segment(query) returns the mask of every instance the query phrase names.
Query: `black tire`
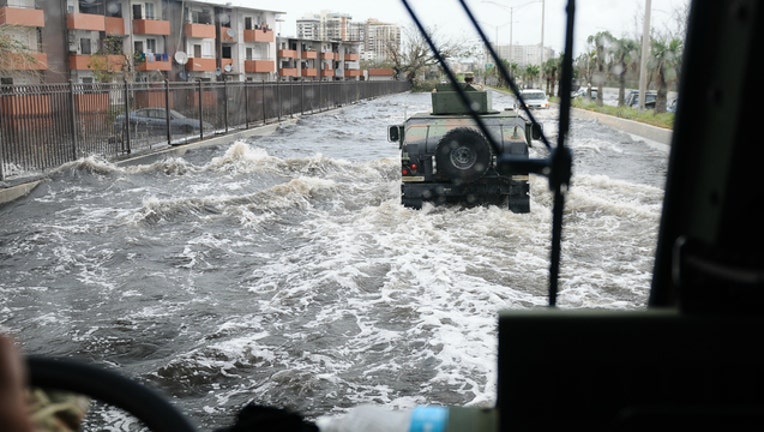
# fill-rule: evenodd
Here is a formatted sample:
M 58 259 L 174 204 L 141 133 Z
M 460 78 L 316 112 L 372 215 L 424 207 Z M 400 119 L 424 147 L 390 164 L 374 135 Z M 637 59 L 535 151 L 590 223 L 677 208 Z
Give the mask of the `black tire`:
M 492 158 L 491 148 L 485 137 L 476 130 L 465 127 L 461 127 L 449 131 L 439 142 L 436 153 L 436 159 L 439 175 L 454 181 L 466 183 L 472 182 L 482 177 L 490 167 Z
M 133 415 L 152 431 L 159 432 L 195 432 L 196 428 L 185 416 L 157 391 L 112 371 L 70 359 L 62 359 L 28 356 L 27 363 L 30 386 L 45 389 L 56 389 L 85 395 L 125 411 Z

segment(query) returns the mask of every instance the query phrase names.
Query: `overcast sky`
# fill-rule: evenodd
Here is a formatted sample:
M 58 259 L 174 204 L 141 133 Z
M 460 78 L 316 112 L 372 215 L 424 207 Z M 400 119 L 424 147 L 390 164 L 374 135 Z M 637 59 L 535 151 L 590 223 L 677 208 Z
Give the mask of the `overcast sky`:
M 510 44 L 510 29 L 513 44 L 538 44 L 541 40 L 542 0 L 465 0 L 481 24 L 488 38 L 493 42 L 497 36 L 501 45 Z M 371 18 L 410 27 L 412 22 L 401 0 L 282 0 L 277 3 L 260 0 L 247 0 L 254 6 L 286 12 L 285 21 L 276 27 L 285 36 L 294 36 L 296 32 L 295 21 L 307 14 L 318 13 L 323 10 L 350 14 L 354 22 L 361 22 Z M 641 32 L 646 0 L 577 0 L 576 5 L 576 28 L 574 44 L 574 52 L 578 55 L 585 47 L 586 37 L 607 30 L 615 37 L 638 37 Z M 477 33 L 469 30 L 468 22 L 458 0 L 407 0 L 425 26 L 437 28 L 437 32 L 454 37 L 477 38 Z M 545 12 L 544 25 L 544 45 L 552 48 L 558 53 L 562 51 L 564 43 L 566 0 L 543 0 Z M 675 28 L 674 11 L 683 9 L 691 0 L 652 0 L 651 28 L 664 32 L 667 26 Z

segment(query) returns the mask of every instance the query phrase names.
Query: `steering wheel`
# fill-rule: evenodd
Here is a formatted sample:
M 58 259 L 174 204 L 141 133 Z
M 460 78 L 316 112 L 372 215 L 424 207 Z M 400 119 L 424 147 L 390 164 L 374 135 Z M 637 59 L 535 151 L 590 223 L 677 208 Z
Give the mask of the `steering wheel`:
M 57 389 L 82 394 L 124 410 L 143 422 L 146 427 L 156 432 L 196 432 L 194 425 L 175 407 L 157 391 L 112 371 L 68 358 L 55 358 L 36 356 L 27 356 L 26 360 L 30 386 L 48 389 Z

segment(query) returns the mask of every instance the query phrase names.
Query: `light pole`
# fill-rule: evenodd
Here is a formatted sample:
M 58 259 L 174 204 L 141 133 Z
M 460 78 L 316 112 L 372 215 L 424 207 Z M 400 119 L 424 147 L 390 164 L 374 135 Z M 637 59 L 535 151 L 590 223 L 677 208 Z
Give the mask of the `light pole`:
M 491 0 L 482 0 L 482 3 L 492 4 L 505 9 L 509 9 L 510 13 L 510 32 L 509 55 L 509 60 L 511 63 L 513 56 L 513 10 L 522 8 L 523 7 L 540 2 L 542 5 L 541 32 L 540 64 L 543 64 L 543 60 L 544 28 L 545 0 L 535 0 L 516 6 L 510 6 Z M 498 44 L 498 28 L 497 30 L 497 46 Z
M 645 105 L 646 84 L 647 76 L 647 60 L 648 56 L 650 33 L 649 35 L 650 27 L 650 22 L 651 0 L 645 0 L 645 13 L 642 38 L 642 49 L 640 65 L 639 88 L 639 109 L 644 111 Z

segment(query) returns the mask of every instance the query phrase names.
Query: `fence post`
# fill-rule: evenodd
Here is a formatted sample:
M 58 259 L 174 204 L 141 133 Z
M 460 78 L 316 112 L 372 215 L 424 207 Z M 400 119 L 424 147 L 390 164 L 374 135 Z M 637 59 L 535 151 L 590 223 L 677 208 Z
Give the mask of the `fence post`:
M 276 90 L 277 88 L 277 93 L 278 97 L 277 98 L 278 104 L 277 119 L 280 123 L 281 119 L 282 111 L 282 92 L 280 84 L 280 81 L 277 81 Z
M 203 115 L 202 102 L 203 98 L 202 81 L 200 78 L 198 81 L 198 113 L 200 132 L 200 139 L 204 139 L 203 120 Z
M 248 92 L 248 83 L 251 81 L 244 81 L 244 94 L 245 116 L 245 129 L 249 129 L 249 109 L 248 99 L 249 101 Z
M 78 134 L 76 122 L 76 106 L 74 98 L 74 86 L 72 80 L 69 80 L 69 94 L 70 110 L 71 114 L 70 116 L 72 131 L 72 161 L 77 160 L 77 147 L 78 149 L 77 138 Z
M 262 110 L 263 124 L 266 124 L 266 108 L 265 87 L 265 79 L 263 79 L 262 84 L 262 98 L 261 96 L 262 102 Z
M 227 80 L 226 78 L 223 82 L 224 86 L 224 114 L 225 132 L 228 133 L 229 129 L 229 124 L 228 101 L 228 89 Z
M 170 115 L 169 92 L 169 82 L 166 78 L 164 81 L 165 93 L 165 107 L 166 111 L 165 114 L 166 124 L 167 144 L 171 146 L 171 128 Z
M 126 78 L 124 81 L 124 109 L 125 115 L 124 130 L 124 134 L 125 138 L 122 142 L 122 151 L 128 154 L 132 153 L 131 152 L 131 141 L 130 126 L 129 113 L 130 111 L 128 82 Z

